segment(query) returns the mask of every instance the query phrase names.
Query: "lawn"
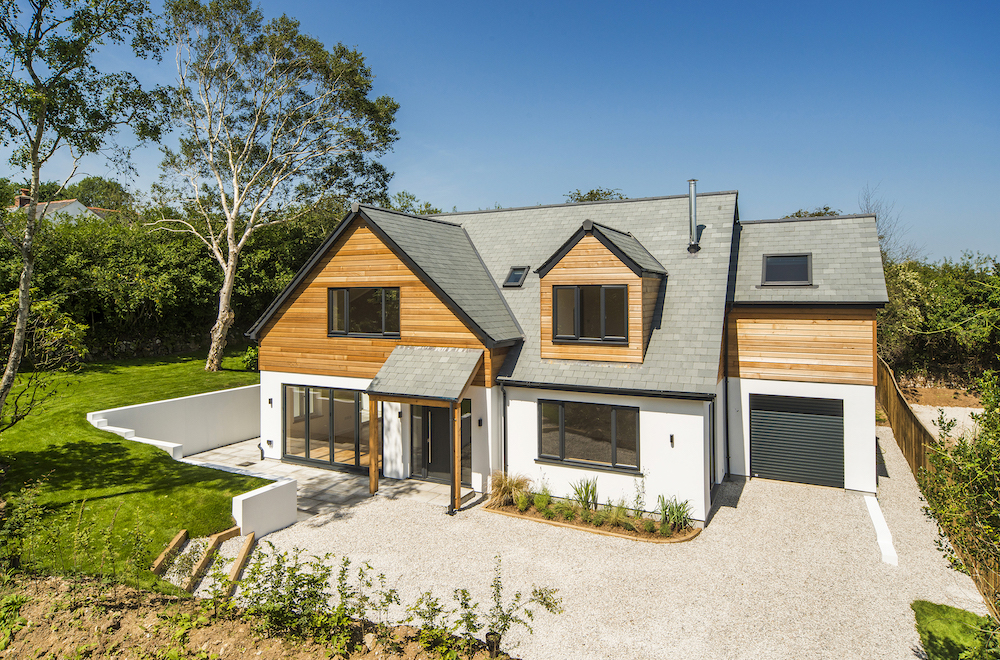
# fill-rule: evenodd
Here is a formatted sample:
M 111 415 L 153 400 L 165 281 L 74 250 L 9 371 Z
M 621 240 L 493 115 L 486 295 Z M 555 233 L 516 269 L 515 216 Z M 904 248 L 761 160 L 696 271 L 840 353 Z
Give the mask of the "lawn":
M 258 373 L 244 371 L 237 356 L 227 357 L 220 372 L 204 372 L 204 354 L 89 364 L 81 372 L 59 377 L 57 392 L 27 418 L 0 436 L 0 464 L 8 466 L 0 487 L 0 499 L 15 496 L 25 483 L 41 481 L 40 503 L 44 508 L 42 529 L 64 528 L 61 553 L 50 540 L 36 551 L 44 568 L 64 569 L 73 530 L 84 530 L 77 534 L 77 563 L 84 572 L 96 572 L 104 559 L 96 541 L 110 532 L 113 551 L 121 561 L 135 551 L 135 538 L 140 538 L 144 553 L 155 557 L 180 528 L 187 529 L 192 536 L 204 536 L 232 526 L 231 497 L 264 485 L 267 481 L 176 462 L 160 449 L 127 440 L 92 427 L 86 420 L 86 412 L 259 383 Z
M 916 620 L 916 626 L 928 660 L 959 660 L 961 654 L 974 646 L 976 642 L 976 631 L 988 624 L 988 620 L 971 612 L 946 605 L 917 600 L 911 604 Z

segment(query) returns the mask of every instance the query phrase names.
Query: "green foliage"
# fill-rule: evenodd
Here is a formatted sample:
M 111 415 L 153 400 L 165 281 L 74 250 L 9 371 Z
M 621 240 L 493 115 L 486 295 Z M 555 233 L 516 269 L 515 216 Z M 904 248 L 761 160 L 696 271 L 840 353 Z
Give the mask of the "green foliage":
M 531 499 L 527 491 L 516 491 L 513 497 L 516 508 L 521 512 L 525 512 L 529 507 L 531 503 Z
M 541 490 L 534 495 L 533 501 L 534 507 L 540 511 L 547 509 L 552 499 L 551 493 L 546 483 L 543 481 Z
M 606 509 L 607 513 L 607 523 L 612 527 L 622 527 L 628 516 L 628 508 L 624 499 L 623 497 L 613 504 L 609 499 Z
M 618 188 L 608 189 L 598 187 L 585 192 L 578 189 L 569 192 L 564 195 L 568 203 L 577 203 L 610 200 L 620 200 L 627 199 Z
M 0 598 L 0 651 L 6 649 L 15 633 L 26 625 L 27 621 L 19 615 L 21 607 L 29 600 L 24 594 L 8 594 Z
M 657 508 L 656 510 L 660 517 L 660 532 L 663 536 L 673 532 L 678 532 L 691 528 L 692 520 L 690 516 L 691 508 L 689 500 L 679 501 L 674 495 L 669 498 L 659 495 Z
M 1000 343 L 1000 264 L 995 258 L 967 253 L 959 261 L 945 260 L 937 264 L 912 261 L 886 262 L 885 274 L 890 303 L 878 314 L 878 352 L 897 373 L 970 384 L 985 370 L 1000 368 L 1000 357 L 996 348 Z
M 972 561 L 987 566 L 1000 566 L 1000 373 L 988 371 L 977 381 L 985 412 L 974 416 L 978 430 L 977 436 L 964 435 L 956 439 L 949 437 L 954 424 L 943 421 L 943 412 L 940 416 L 938 439 L 926 446 L 930 469 L 920 471 L 918 478 L 926 504 L 925 512 L 937 522 L 940 535 L 948 540 L 943 545 L 947 553 L 952 548 Z M 1000 597 L 992 604 L 995 611 L 1000 610 Z M 948 553 L 954 564 L 957 559 Z
M 430 202 L 422 202 L 412 193 L 403 190 L 391 196 L 388 208 L 410 214 L 424 216 L 443 213 L 441 209 L 432 205 Z
M 590 479 L 581 479 L 570 484 L 574 495 L 574 500 L 584 509 L 596 510 L 598 502 L 597 483 L 597 477 Z
M 801 209 L 792 214 L 784 216 L 784 218 L 803 218 L 818 217 L 839 216 L 842 212 L 839 210 L 833 209 L 828 205 L 820 207 L 815 207 L 813 210 Z
M 652 519 L 646 518 L 642 520 L 642 527 L 645 532 L 649 533 L 653 533 L 656 529 L 656 523 Z
M 259 350 L 257 346 L 250 346 L 243 355 L 242 359 L 242 363 L 245 370 L 254 372 L 258 371 L 258 364 Z
M 505 601 L 503 594 L 503 587 L 501 567 L 501 558 L 497 554 L 494 579 L 492 583 L 492 606 L 486 617 L 486 641 L 488 649 L 493 657 L 499 652 L 503 638 L 514 625 L 524 626 L 530 634 L 534 632 L 531 626 L 536 608 L 541 608 L 550 613 L 556 614 L 562 612 L 561 599 L 555 596 L 557 589 L 533 586 L 531 596 L 525 599 L 520 591 L 516 592 L 511 600 Z
M 965 610 L 921 600 L 917 600 L 911 604 L 922 646 L 928 660 L 994 660 L 1000 657 L 1000 647 L 996 646 L 995 625 L 990 620 L 976 615 Z M 991 640 L 994 645 L 992 651 L 989 647 Z
M 539 509 L 544 519 L 549 520 L 554 520 L 557 514 L 553 509 L 546 507 L 547 508 Z
M 558 500 L 553 507 L 554 511 L 566 521 L 571 521 L 575 519 L 576 515 L 576 508 L 569 502 L 565 500 Z

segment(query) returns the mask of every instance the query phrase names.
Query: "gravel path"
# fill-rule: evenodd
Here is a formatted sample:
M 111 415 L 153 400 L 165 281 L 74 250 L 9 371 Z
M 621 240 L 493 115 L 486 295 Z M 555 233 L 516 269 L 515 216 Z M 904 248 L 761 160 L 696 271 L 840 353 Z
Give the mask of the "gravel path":
M 861 495 L 838 490 L 757 480 L 723 484 L 722 502 L 706 530 L 691 543 L 656 545 L 595 535 L 501 516 L 477 507 L 449 518 L 440 508 L 413 501 L 373 498 L 335 516 L 317 516 L 265 537 L 280 549 L 302 548 L 316 554 L 348 555 L 356 565 L 366 560 L 400 590 L 404 603 L 413 601 L 420 591 L 431 589 L 446 599 L 454 588 L 465 587 L 487 609 L 495 554 L 503 557 L 504 585 L 509 594 L 535 584 L 557 587 L 566 611 L 561 615 L 538 614 L 533 637 L 519 631 L 508 636 L 518 647 L 512 652 L 525 658 L 912 658 L 919 644 L 909 603 L 919 597 L 984 613 L 985 607 L 968 578 L 950 570 L 934 546 L 935 527 L 922 516 L 916 485 L 887 427 L 878 430 L 889 476 L 880 478 L 880 500 L 899 555 L 899 568 L 881 563 L 872 524 Z
M 972 413 L 982 414 L 985 409 L 979 408 L 955 407 L 943 407 L 911 404 L 911 408 L 927 429 L 937 438 L 938 432 L 935 422 L 938 417 L 938 410 L 943 408 L 946 418 L 955 419 L 957 423 L 952 432 L 952 437 L 959 437 L 963 432 L 975 430 L 975 423 L 971 417 Z

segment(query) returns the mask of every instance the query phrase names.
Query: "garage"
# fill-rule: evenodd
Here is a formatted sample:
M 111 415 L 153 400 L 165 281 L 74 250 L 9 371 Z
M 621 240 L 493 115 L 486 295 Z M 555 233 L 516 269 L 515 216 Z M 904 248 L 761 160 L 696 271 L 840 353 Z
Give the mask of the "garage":
M 844 488 L 844 417 L 842 400 L 750 394 L 750 452 L 752 477 Z

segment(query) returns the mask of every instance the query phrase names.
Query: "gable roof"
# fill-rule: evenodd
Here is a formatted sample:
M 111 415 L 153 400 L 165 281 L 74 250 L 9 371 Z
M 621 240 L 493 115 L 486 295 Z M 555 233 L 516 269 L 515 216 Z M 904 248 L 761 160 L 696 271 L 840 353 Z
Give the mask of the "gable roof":
M 811 218 L 787 218 L 775 220 L 740 221 L 739 252 L 734 295 L 734 304 L 810 304 L 848 304 L 878 306 L 886 304 L 888 300 L 874 215 L 849 215 Z M 764 255 L 795 254 L 812 254 L 812 286 L 761 286 Z
M 415 346 L 396 346 L 365 391 L 371 395 L 380 395 L 386 397 L 397 397 L 431 399 L 454 402 L 459 399 L 474 374 L 485 352 L 481 349 L 446 348 Z
M 302 267 L 291 282 L 271 304 L 260 318 L 245 334 L 254 340 L 260 331 L 343 233 L 356 222 L 365 222 L 382 241 L 477 334 L 487 347 L 512 343 L 523 336 L 521 329 L 504 299 L 496 283 L 487 271 L 469 236 L 460 225 L 443 220 L 410 215 L 366 205 L 360 205 L 348 215 Z
M 646 273 L 666 275 L 666 271 L 656 258 L 631 234 L 588 220 L 583 221 L 580 228 L 552 255 L 535 271 L 543 278 L 588 232 L 596 238 L 639 277 Z
M 36 207 L 36 218 L 44 217 L 53 218 L 60 214 L 68 215 L 74 217 L 86 214 L 88 211 L 95 216 L 102 218 L 107 214 L 108 210 L 85 206 L 77 198 L 58 200 L 47 202 L 39 202 Z M 7 210 L 11 212 L 22 212 L 26 214 L 29 208 L 26 204 L 25 206 L 10 206 Z
M 689 253 L 688 195 L 445 214 L 437 217 L 462 224 L 478 248 L 492 277 L 501 282 L 512 265 L 547 262 L 566 244 L 562 238 L 580 231 L 588 218 L 599 232 L 637 264 L 645 257 L 635 249 L 636 244 L 656 262 L 645 264 L 671 274 L 663 282 L 662 314 L 655 321 L 643 363 L 630 363 L 542 359 L 539 298 L 540 272 L 530 272 L 521 288 L 508 288 L 501 291 L 524 330 L 524 341 L 510 350 L 500 372 L 501 383 L 640 393 L 646 396 L 682 396 L 708 399 L 715 393 L 720 362 L 734 221 L 737 217 L 737 192 L 698 193 L 698 223 L 703 226 L 699 253 Z

